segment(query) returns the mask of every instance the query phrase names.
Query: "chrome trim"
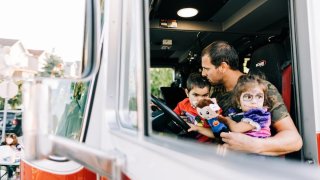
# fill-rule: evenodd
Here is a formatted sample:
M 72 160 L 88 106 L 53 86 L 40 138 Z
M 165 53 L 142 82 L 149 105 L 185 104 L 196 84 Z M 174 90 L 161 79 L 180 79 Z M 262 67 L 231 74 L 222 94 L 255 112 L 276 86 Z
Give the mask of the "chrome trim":
M 121 171 L 125 164 L 125 157 L 119 151 L 115 150 L 101 151 L 87 146 L 83 143 L 81 143 L 61 137 L 50 135 L 46 138 L 46 142 L 52 142 L 52 153 L 55 154 L 68 157 L 73 160 L 94 171 L 103 176 L 116 180 L 121 179 Z
M 49 88 L 44 84 L 40 81 L 34 82 L 30 81 L 23 84 L 23 95 L 24 109 L 22 126 L 24 134 L 23 137 L 24 146 L 26 147 L 24 153 L 24 158 L 28 160 L 40 159 L 46 157 L 42 155 L 50 153 L 50 149 L 51 145 L 47 142 L 43 142 L 47 146 L 40 146 L 42 140 L 40 137 L 43 135 L 48 133 L 48 122 L 50 121 L 49 116 Z

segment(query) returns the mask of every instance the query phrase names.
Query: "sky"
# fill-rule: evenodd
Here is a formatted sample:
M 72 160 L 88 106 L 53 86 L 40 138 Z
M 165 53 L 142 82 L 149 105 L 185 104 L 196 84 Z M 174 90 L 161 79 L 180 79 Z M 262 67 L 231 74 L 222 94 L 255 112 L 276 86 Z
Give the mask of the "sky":
M 28 49 L 45 50 L 51 53 L 53 49 L 55 53 L 62 57 L 64 61 L 77 61 L 81 60 L 84 28 L 84 0 L 0 0 L 0 38 L 15 39 L 21 40 L 23 45 Z

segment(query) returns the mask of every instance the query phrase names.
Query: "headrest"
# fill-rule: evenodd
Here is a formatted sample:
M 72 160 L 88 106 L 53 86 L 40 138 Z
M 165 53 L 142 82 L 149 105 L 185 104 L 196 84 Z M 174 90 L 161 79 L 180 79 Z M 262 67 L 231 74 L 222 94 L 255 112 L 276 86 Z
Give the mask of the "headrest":
M 280 64 L 286 59 L 286 56 L 284 48 L 282 44 L 276 43 L 271 43 L 259 48 L 255 51 L 253 53 L 250 62 L 250 68 L 249 72 L 253 74 L 263 74 L 270 83 L 274 84 L 280 93 L 282 89 L 282 77 Z
M 175 87 L 160 87 L 160 90 L 164 100 L 165 100 L 167 106 L 171 108 L 172 109 L 174 109 L 178 103 L 187 97 L 185 92 L 183 88 Z

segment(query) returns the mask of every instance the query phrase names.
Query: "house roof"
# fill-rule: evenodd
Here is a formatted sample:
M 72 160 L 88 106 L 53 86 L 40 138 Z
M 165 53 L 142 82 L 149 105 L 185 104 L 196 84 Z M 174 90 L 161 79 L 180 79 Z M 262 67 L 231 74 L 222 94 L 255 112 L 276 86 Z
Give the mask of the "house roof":
M 40 50 L 28 49 L 28 52 L 33 55 L 33 56 L 38 58 L 40 56 L 45 52 L 44 50 Z
M 5 46 L 12 46 L 18 42 L 20 41 L 15 39 L 10 39 L 0 38 L 0 45 Z

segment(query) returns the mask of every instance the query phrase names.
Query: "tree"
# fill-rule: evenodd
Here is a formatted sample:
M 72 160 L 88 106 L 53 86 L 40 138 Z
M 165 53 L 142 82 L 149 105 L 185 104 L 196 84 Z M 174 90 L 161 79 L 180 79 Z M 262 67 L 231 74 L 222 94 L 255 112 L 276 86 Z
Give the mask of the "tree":
M 173 69 L 169 68 L 152 68 L 151 71 L 151 94 L 157 97 L 160 97 L 161 93 L 160 92 L 160 87 L 169 87 L 173 81 L 173 73 L 174 73 Z
M 12 109 L 16 109 L 18 107 L 22 104 L 22 81 L 19 81 L 15 83 L 18 85 L 18 91 L 17 95 L 12 98 L 8 100 L 8 104 L 10 105 Z M 0 110 L 3 110 L 4 108 L 4 103 L 5 99 L 0 97 Z
M 45 60 L 46 62 L 46 63 L 43 68 L 43 72 L 42 72 L 39 74 L 43 77 L 63 77 L 64 73 L 63 60 L 59 56 L 52 54 L 48 55 Z

